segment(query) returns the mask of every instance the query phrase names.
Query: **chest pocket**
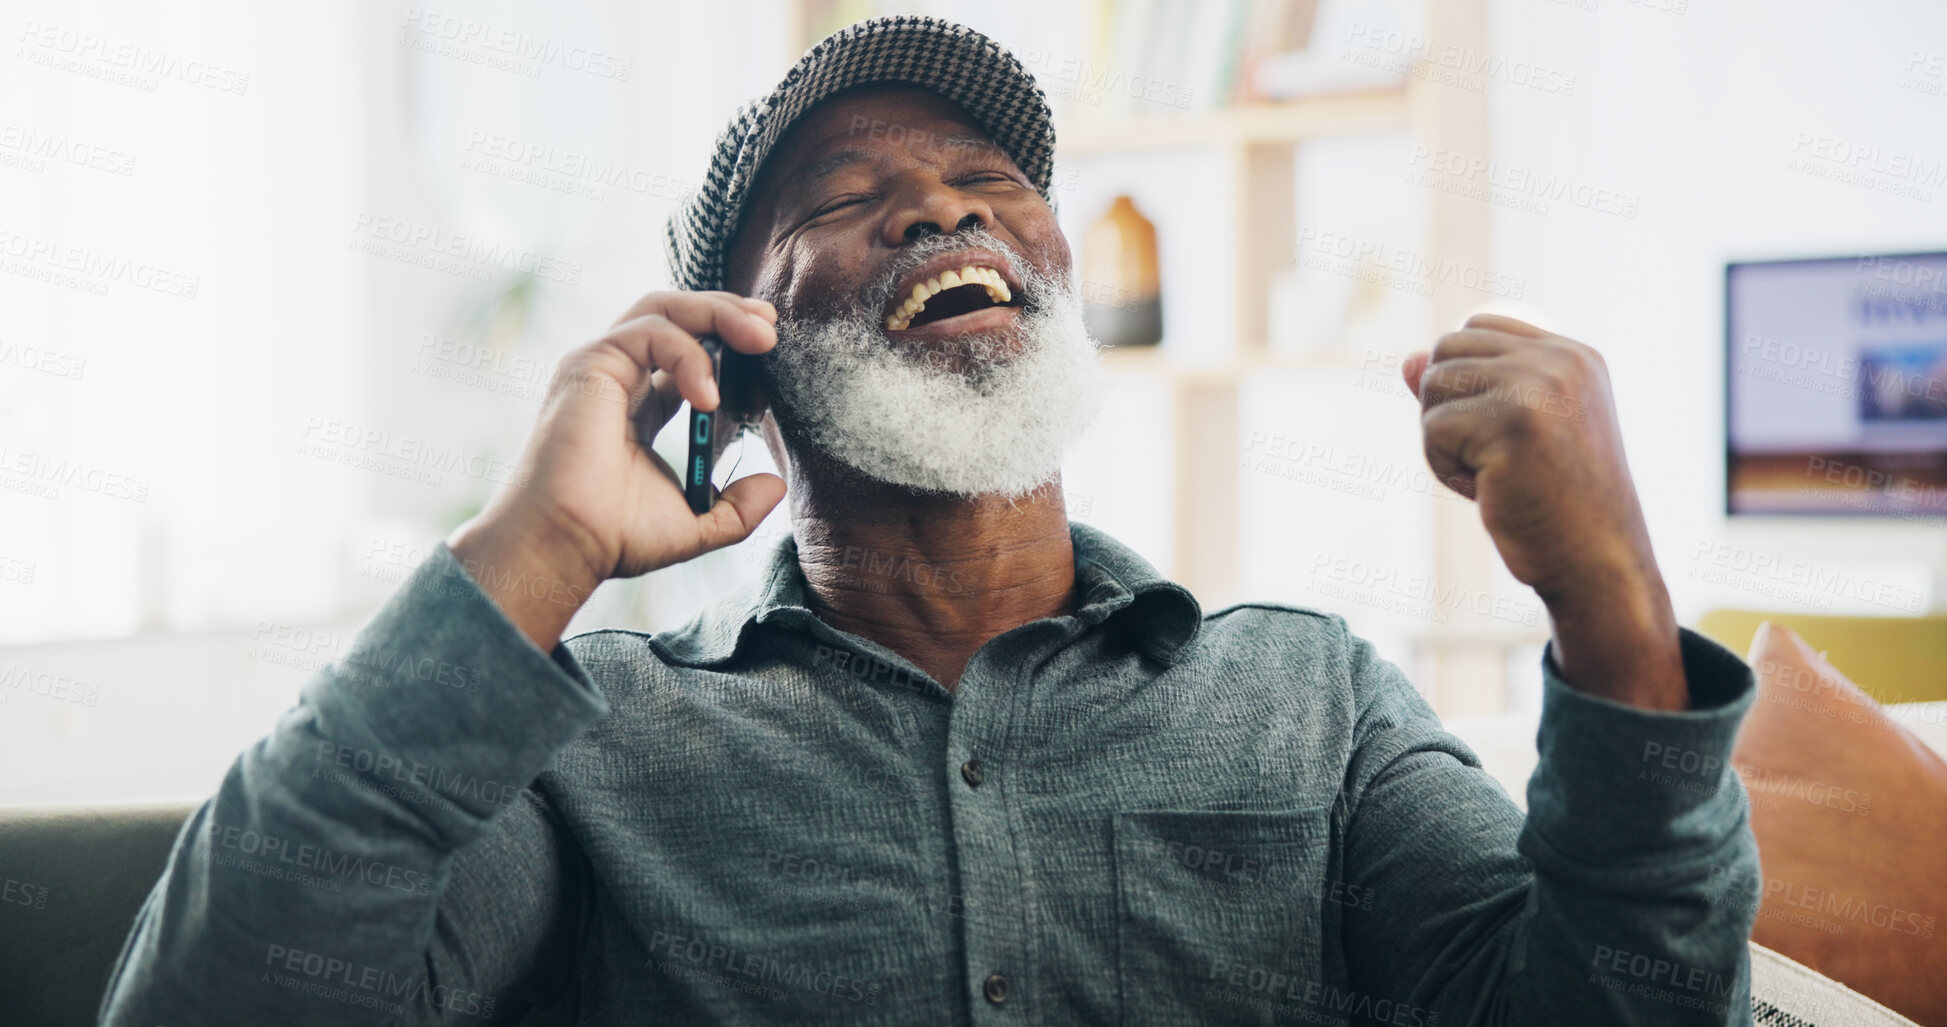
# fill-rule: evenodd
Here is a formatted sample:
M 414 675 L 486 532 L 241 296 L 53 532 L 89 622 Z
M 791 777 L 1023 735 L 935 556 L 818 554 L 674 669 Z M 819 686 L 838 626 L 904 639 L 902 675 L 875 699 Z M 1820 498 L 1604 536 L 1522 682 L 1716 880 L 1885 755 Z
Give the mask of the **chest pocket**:
M 1272 1024 L 1307 1021 L 1320 987 L 1320 896 L 1329 840 L 1328 807 L 1285 811 L 1135 811 L 1115 814 L 1113 826 L 1118 915 L 1118 971 L 1122 1023 Z

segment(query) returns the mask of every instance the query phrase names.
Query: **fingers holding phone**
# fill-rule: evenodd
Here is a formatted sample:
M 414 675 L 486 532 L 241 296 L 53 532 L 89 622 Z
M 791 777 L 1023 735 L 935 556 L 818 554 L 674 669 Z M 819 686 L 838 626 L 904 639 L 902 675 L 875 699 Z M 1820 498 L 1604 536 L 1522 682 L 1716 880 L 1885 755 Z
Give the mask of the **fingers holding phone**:
M 763 401 L 756 380 L 757 368 L 753 359 L 725 346 L 719 338 L 706 334 L 699 341 L 707 356 L 713 380 L 717 383 L 718 403 L 714 410 L 699 409 L 692 403 L 687 436 L 687 458 L 682 470 L 682 484 L 692 512 L 707 513 L 715 503 L 715 479 L 727 449 L 741 434 L 746 425 L 754 424 L 763 413 Z
M 711 337 L 725 353 L 754 356 L 776 345 L 775 311 L 770 304 L 724 292 L 663 292 L 643 296 L 603 337 L 570 351 L 560 361 L 512 484 L 501 487 L 482 511 L 448 537 L 449 547 L 504 566 L 546 575 L 581 597 L 606 578 L 635 576 L 747 538 L 783 496 L 784 482 L 773 474 L 752 474 L 731 485 L 702 513 L 692 510 L 682 491 L 681 476 L 649 448 L 655 434 L 686 401 L 696 410 L 715 415 L 726 392 L 702 338 Z M 574 610 L 537 610 L 538 639 L 558 633 Z M 495 597 L 504 607 L 529 605 L 520 596 Z

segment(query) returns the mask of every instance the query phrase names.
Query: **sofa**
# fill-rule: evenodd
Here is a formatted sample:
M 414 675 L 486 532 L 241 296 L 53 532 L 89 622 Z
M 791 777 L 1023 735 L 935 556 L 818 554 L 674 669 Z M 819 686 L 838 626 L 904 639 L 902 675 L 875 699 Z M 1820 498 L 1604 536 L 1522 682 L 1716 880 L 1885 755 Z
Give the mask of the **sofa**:
M 94 1024 L 107 979 L 139 909 L 160 876 L 179 833 L 196 805 L 184 803 L 169 805 L 89 805 L 0 807 L 0 1023 L 8 1027 L 65 1027 Z M 520 1027 L 563 1027 L 574 1022 L 572 1004 L 514 1012 Z

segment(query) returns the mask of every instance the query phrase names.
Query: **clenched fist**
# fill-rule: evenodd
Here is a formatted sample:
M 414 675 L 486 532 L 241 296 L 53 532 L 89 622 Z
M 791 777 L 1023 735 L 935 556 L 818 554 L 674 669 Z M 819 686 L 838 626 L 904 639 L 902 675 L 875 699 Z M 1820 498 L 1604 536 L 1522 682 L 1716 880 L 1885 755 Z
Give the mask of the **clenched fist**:
M 1624 455 L 1605 363 L 1593 348 L 1508 317 L 1480 314 L 1440 339 L 1432 351 L 1413 354 L 1401 366 L 1406 382 L 1421 401 L 1425 453 L 1436 477 L 1477 502 L 1484 525 L 1513 576 L 1533 588 L 1549 609 L 1554 626 L 1553 656 L 1565 679 L 1586 691 L 1649 708 L 1682 709 L 1688 705 L 1674 619 Z

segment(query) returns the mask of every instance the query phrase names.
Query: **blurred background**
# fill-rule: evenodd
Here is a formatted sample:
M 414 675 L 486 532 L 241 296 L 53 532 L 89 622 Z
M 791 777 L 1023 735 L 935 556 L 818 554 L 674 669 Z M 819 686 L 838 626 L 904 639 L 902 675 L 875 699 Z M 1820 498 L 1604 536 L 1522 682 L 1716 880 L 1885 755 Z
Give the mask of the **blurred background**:
M 990 0 L 979 4 L 804 1 L 282 5 L 215 0 L 167 5 L 28 2 L 9 6 L 0 93 L 0 802 L 201 798 L 442 537 L 506 480 L 558 354 L 597 336 L 641 293 L 664 288 L 663 218 L 701 176 L 712 139 L 740 103 L 768 91 L 807 45 L 861 16 L 919 11 L 963 21 L 1007 45 L 1042 82 L 1059 117 L 1055 197 L 1089 297 L 1113 307 L 1160 298 L 1160 342 L 1110 348 L 1111 402 L 1063 476 L 1071 514 L 1128 542 L 1214 608 L 1251 599 L 1340 612 L 1451 717 L 1533 708 L 1546 612 L 1499 564 L 1471 506 L 1429 480 L 1399 362 L 1477 309 L 1508 312 L 1597 346 L 1610 365 L 1631 464 L 1678 614 L 1689 625 L 1730 609 L 1911 619 L 1941 614 L 1947 577 L 1946 439 L 1927 354 L 1947 355 L 1940 252 L 1947 239 L 1947 7 L 1919 0 L 1832 5 L 1802 0 Z M 789 525 L 782 510 L 747 544 L 599 592 L 572 627 L 672 628 L 749 578 Z M 1795 296 L 1862 296 L 1880 282 L 1906 317 L 1890 344 L 1854 353 L 1844 332 L 1795 339 Z M 1730 264 L 1755 272 L 1746 315 L 1728 308 Z M 1919 398 L 1903 406 L 1860 396 L 1867 374 Z M 771 468 L 752 440 L 736 473 Z

